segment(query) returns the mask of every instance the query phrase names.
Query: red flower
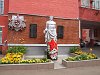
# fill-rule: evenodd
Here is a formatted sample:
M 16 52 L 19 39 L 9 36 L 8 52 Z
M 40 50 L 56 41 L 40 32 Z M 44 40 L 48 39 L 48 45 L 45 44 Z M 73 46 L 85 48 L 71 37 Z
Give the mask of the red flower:
M 53 39 L 49 42 L 47 43 L 51 46 L 50 47 L 51 52 L 54 48 L 57 49 L 57 44 Z

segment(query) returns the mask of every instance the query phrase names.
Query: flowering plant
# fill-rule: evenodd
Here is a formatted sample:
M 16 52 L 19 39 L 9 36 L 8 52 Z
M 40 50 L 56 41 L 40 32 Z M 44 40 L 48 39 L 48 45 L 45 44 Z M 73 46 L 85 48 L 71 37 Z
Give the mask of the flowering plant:
M 19 53 L 7 53 L 6 56 L 1 59 L 1 63 L 4 64 L 9 64 L 7 63 L 11 64 L 20 63 L 20 62 L 22 59 L 23 54 Z

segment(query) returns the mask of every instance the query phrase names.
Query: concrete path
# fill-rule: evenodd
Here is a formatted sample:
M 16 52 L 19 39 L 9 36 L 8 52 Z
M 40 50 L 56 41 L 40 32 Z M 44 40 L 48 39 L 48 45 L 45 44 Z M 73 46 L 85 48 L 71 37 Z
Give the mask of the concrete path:
M 100 75 L 100 66 L 96 66 L 94 67 L 86 67 L 74 68 L 62 69 L 48 70 L 0 70 L 0 75 Z
M 54 69 L 62 69 L 67 68 L 62 65 L 62 59 L 64 59 L 68 57 L 70 55 L 60 55 L 59 54 L 58 59 L 57 61 L 53 61 L 54 63 Z

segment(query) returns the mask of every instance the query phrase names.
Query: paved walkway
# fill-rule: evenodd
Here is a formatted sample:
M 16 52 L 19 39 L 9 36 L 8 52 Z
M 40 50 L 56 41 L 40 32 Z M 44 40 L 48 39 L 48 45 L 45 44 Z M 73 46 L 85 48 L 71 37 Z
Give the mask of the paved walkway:
M 58 60 L 56 61 L 54 61 L 54 69 L 60 69 L 67 68 L 62 65 L 62 59 L 66 59 L 64 58 L 68 57 L 68 55 L 64 55 L 62 56 L 58 56 Z
M 62 69 L 48 70 L 0 70 L 0 75 L 100 75 L 100 66 L 96 66 L 94 67 L 86 67 L 74 68 Z

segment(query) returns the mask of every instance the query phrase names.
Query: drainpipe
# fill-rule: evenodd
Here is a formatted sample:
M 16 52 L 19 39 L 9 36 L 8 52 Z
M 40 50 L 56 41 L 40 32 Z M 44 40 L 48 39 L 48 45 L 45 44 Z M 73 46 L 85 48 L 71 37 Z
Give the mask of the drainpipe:
M 79 19 L 79 37 L 81 40 L 81 21 Z
M 81 35 L 81 22 L 79 18 L 79 45 L 81 42 L 81 38 L 82 40 Z

